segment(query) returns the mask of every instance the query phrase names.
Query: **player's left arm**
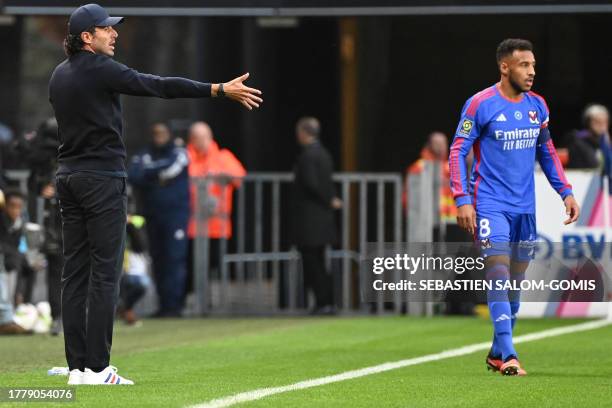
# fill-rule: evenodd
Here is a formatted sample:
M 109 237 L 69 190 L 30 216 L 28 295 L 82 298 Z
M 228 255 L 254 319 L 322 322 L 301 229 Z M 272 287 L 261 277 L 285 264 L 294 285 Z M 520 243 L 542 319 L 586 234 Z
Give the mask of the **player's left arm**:
M 542 124 L 537 142 L 537 147 L 536 152 L 538 161 L 548 180 L 551 185 L 563 199 L 568 217 L 564 222 L 565 225 L 575 222 L 578 218 L 580 213 L 580 208 L 574 197 L 571 184 L 569 184 L 553 143 L 548 126 L 548 115 L 546 111 L 545 119 Z

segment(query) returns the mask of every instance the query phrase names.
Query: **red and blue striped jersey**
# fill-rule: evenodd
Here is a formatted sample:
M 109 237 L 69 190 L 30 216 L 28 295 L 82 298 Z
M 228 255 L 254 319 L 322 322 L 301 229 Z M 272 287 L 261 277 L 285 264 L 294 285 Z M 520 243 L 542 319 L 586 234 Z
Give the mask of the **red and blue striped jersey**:
M 451 146 L 449 160 L 451 189 L 457 206 L 472 204 L 478 209 L 488 209 L 520 213 L 535 213 L 534 169 L 536 158 L 545 173 L 552 187 L 564 198 L 572 193 L 572 187 L 568 182 L 548 131 L 549 113 L 548 107 L 543 97 L 531 91 L 522 94 L 521 100 L 511 100 L 503 96 L 499 90 L 498 85 L 494 85 L 469 98 L 462 109 L 461 118 Z M 466 158 L 472 146 L 474 150 L 474 162 L 468 184 Z

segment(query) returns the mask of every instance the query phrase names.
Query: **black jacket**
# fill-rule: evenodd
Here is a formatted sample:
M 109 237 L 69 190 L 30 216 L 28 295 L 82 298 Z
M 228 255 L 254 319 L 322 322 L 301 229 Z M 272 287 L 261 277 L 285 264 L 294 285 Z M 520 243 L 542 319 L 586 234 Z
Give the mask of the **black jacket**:
M 571 134 L 571 141 L 569 145 L 569 161 L 567 165 L 568 168 L 577 168 L 581 169 L 592 168 L 600 168 L 600 162 L 597 156 L 597 153 L 600 148 L 600 143 L 594 140 L 590 137 L 582 137 L 581 138 L 578 132 Z
M 140 196 L 143 214 L 147 218 L 165 219 L 174 222 L 185 219 L 189 216 L 190 211 L 188 166 L 189 162 L 186 150 L 182 147 L 176 146 L 174 142 L 170 142 L 164 146 L 158 147 L 152 145 L 133 157 L 128 167 L 128 181 L 135 187 Z
M 330 203 L 335 195 L 335 190 L 332 180 L 333 162 L 330 154 L 318 141 L 304 147 L 298 158 L 294 169 L 295 177 L 293 201 L 293 243 L 299 246 L 320 246 L 335 243 L 336 230 L 333 210 Z
M 211 97 L 211 85 L 183 78 L 170 77 L 166 78 L 148 74 L 143 74 L 115 61 L 110 57 L 86 51 L 81 51 L 71 56 L 56 67 L 49 82 L 49 94 L 58 124 L 60 145 L 58 153 L 59 173 L 86 170 L 120 172 L 125 173 L 126 152 L 122 137 L 123 128 L 121 111 L 120 94 L 140 96 L 154 96 L 164 98 Z

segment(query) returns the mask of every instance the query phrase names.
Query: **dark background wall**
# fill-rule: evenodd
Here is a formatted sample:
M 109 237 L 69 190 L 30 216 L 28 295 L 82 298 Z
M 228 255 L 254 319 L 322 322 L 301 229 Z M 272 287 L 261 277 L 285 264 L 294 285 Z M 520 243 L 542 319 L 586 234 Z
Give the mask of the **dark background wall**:
M 562 136 L 567 130 L 580 126 L 580 113 L 586 103 L 598 101 L 612 107 L 612 80 L 609 74 L 612 69 L 612 47 L 609 40 L 612 33 L 612 15 L 532 15 L 528 16 L 472 16 L 400 17 L 387 19 L 369 18 L 361 19 L 361 62 L 360 67 L 361 81 L 364 85 L 360 108 L 368 114 L 360 114 L 360 162 L 362 167 L 380 170 L 397 170 L 417 156 L 427 133 L 438 128 L 451 136 L 456 126 L 461 107 L 468 97 L 499 80 L 495 57 L 495 48 L 502 39 L 509 37 L 523 37 L 532 40 L 536 48 L 537 72 L 534 90 L 546 98 L 551 111 L 551 130 L 558 145 L 563 144 Z M 371 154 L 381 150 L 386 154 Z
M 322 138 L 337 158 L 339 151 L 339 78 L 337 34 L 337 18 L 301 19 L 297 28 L 259 28 L 254 19 L 205 19 L 201 27 L 201 40 L 198 50 L 203 77 L 215 81 L 232 78 L 248 71 L 252 77 L 247 84 L 263 90 L 264 103 L 260 110 L 250 112 L 228 101 L 202 102 L 202 117 L 210 120 L 223 144 L 236 149 L 249 168 L 274 171 L 290 169 L 297 151 L 294 134 L 294 124 L 302 115 L 314 115 L 321 120 L 323 128 Z
M 21 19 L 15 19 L 13 23 L 6 22 L 5 24 L 0 24 L 0 43 L 3 45 L 0 48 L 0 121 L 14 130 L 18 125 L 19 94 L 20 71 L 20 67 L 22 43 L 22 23 Z
M 585 15 L 548 15 L 359 17 L 357 38 L 358 72 L 357 97 L 358 145 L 358 171 L 400 171 L 415 159 L 428 133 L 436 128 L 452 135 L 462 105 L 468 97 L 499 80 L 494 58 L 496 43 L 507 37 L 525 37 L 534 41 L 538 64 L 535 91 L 545 96 L 551 109 L 551 128 L 557 144 L 563 144 L 561 136 L 568 130 L 580 126 L 580 114 L 584 104 L 596 101 L 611 106 L 612 73 L 612 14 Z M 247 83 L 263 90 L 265 102 L 259 111 L 249 112 L 229 101 L 185 100 L 166 101 L 149 98 L 125 97 L 126 144 L 131 153 L 147 142 L 149 125 L 155 121 L 171 121 L 180 134 L 191 120 L 205 120 L 211 123 L 221 145 L 231 148 L 250 170 L 290 171 L 296 152 L 293 125 L 301 115 L 317 115 L 323 123 L 323 139 L 339 165 L 342 141 L 340 135 L 340 81 L 339 18 L 299 18 L 294 28 L 264 28 L 253 18 L 158 18 L 130 17 L 120 28 L 119 46 L 116 58 L 141 71 L 169 75 L 181 75 L 214 82 L 230 79 L 248 70 L 253 78 Z M 20 132 L 32 129 L 51 112 L 47 99 L 46 83 L 53 67 L 62 59 L 61 40 L 66 21 L 64 17 L 19 17 L 13 26 L 0 26 L 0 39 L 5 38 L 0 73 L 0 122 L 8 123 Z

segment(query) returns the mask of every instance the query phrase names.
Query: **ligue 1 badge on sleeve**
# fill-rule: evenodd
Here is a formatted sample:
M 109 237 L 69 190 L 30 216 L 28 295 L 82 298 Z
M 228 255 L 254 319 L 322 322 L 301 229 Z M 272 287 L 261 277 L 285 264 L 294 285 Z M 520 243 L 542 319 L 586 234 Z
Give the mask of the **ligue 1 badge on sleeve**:
M 464 119 L 461 125 L 459 132 L 462 135 L 469 136 L 473 127 L 473 121 L 469 119 Z

